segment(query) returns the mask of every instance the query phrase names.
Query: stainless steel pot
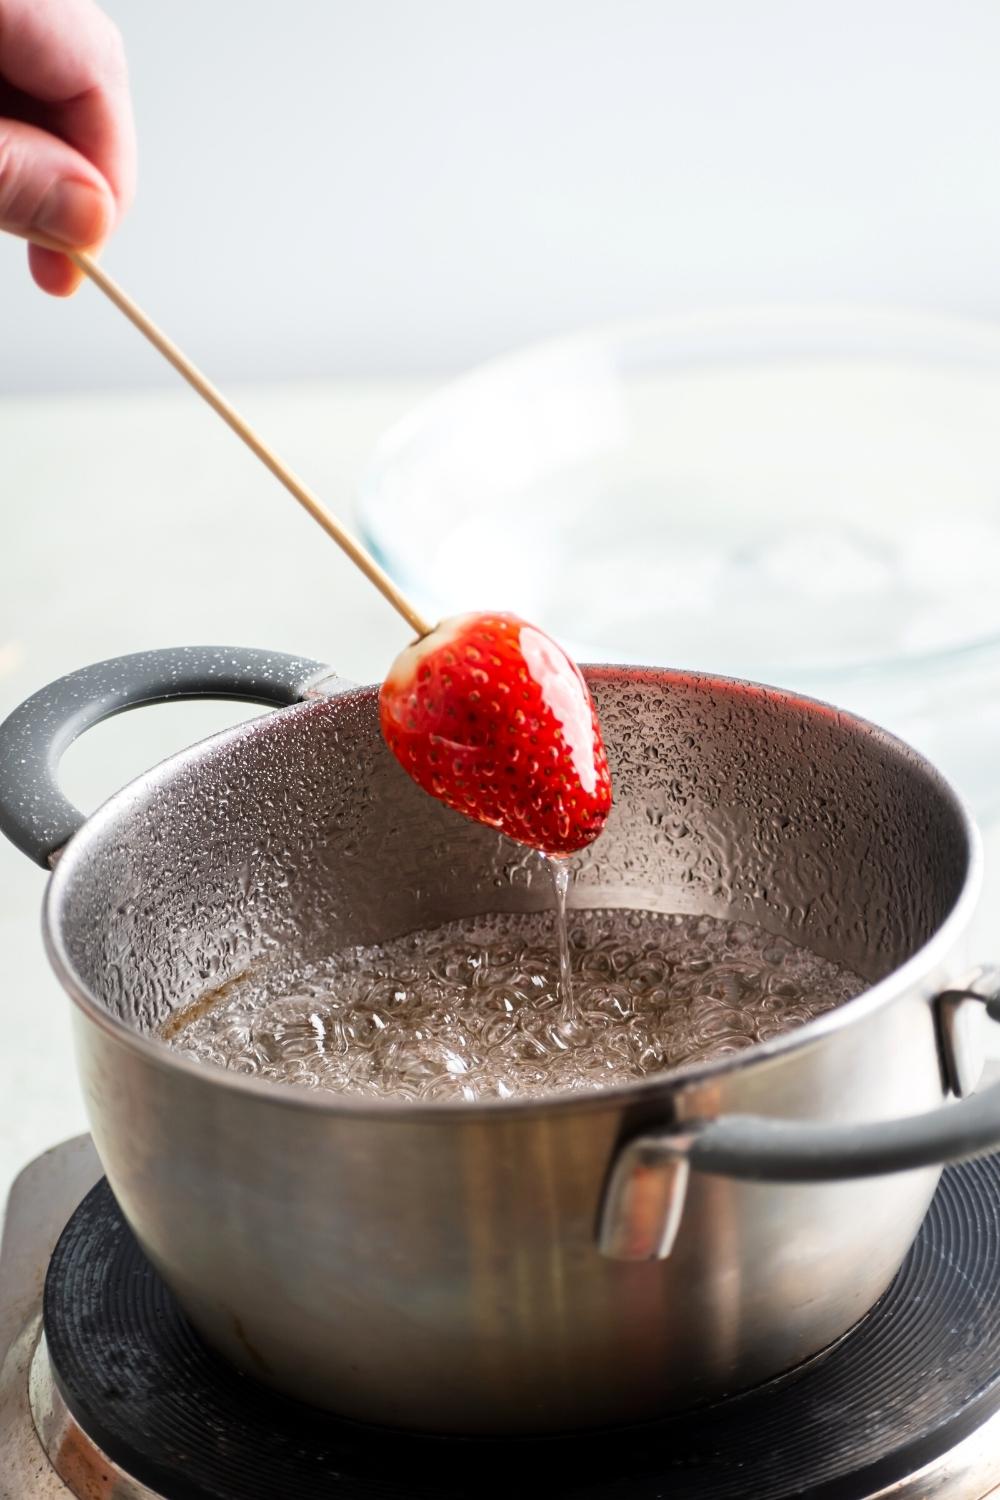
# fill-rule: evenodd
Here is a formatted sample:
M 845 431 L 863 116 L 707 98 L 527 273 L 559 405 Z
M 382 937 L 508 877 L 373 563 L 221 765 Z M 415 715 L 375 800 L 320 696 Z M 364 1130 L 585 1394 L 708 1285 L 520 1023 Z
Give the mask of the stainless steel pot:
M 976 1028 L 1000 992 L 995 972 L 955 977 L 980 874 L 977 835 L 951 789 L 924 759 L 871 725 L 807 700 L 724 679 L 615 667 L 590 671 L 611 756 L 617 801 L 605 835 L 577 861 L 571 903 L 740 915 L 853 967 L 872 983 L 863 995 L 792 1033 L 729 1058 L 590 1095 L 476 1104 L 393 1104 L 305 1092 L 195 1064 L 169 1051 L 152 1033 L 175 1009 L 289 945 L 309 957 L 481 911 L 545 908 L 550 898 L 526 852 L 425 797 L 393 761 L 379 737 L 375 688 L 348 688 L 314 663 L 249 651 L 148 652 L 73 673 L 30 699 L 0 728 L 0 821 L 25 852 L 53 864 L 44 926 L 51 959 L 73 1002 L 80 1074 L 97 1148 L 130 1225 L 206 1340 L 250 1374 L 303 1398 L 370 1421 L 455 1431 L 530 1430 L 635 1420 L 756 1383 L 813 1355 L 844 1333 L 883 1293 L 917 1230 L 944 1162 L 1000 1141 L 998 1091 L 943 1105 L 976 1081 Z M 291 705 L 180 754 L 124 789 L 85 823 L 53 780 L 61 749 L 89 723 L 143 702 L 201 694 Z

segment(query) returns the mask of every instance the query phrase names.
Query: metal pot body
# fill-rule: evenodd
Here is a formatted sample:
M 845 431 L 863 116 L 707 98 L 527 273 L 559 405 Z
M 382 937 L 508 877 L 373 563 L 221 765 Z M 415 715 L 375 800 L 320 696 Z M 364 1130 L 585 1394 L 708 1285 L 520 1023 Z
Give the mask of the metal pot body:
M 45 910 L 49 951 L 72 998 L 80 1074 L 95 1141 L 115 1194 L 142 1245 L 206 1340 L 248 1373 L 300 1398 L 370 1422 L 461 1432 L 528 1431 L 637 1420 L 753 1385 L 814 1355 L 846 1332 L 883 1293 L 909 1247 L 937 1183 L 937 1167 L 835 1182 L 753 1182 L 692 1170 L 664 1257 L 639 1258 L 599 1228 L 612 1173 L 630 1139 L 735 1113 L 848 1127 L 936 1110 L 947 1094 L 935 1000 L 955 971 L 977 876 L 976 838 L 947 784 L 911 750 L 858 720 L 768 689 L 665 672 L 602 668 L 589 673 L 609 745 L 617 802 L 606 832 L 576 863 L 571 903 L 740 916 L 852 966 L 872 982 L 867 993 L 792 1034 L 726 1059 L 602 1093 L 483 1104 L 385 1104 L 283 1088 L 180 1059 L 154 1036 L 168 1017 L 209 989 L 293 949 L 304 958 L 483 911 L 547 908 L 551 891 L 528 852 L 442 808 L 411 784 L 380 741 L 376 689 L 342 690 L 269 715 L 177 756 L 113 798 L 72 840 L 56 865 Z

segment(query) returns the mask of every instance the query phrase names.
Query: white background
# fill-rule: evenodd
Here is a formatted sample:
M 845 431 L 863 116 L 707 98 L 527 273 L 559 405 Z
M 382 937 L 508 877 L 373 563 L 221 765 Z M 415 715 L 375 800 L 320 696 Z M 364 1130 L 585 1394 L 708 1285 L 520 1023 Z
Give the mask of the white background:
M 141 148 L 141 194 L 107 260 L 109 266 L 220 379 L 447 371 L 535 336 L 610 317 L 729 302 L 845 299 L 994 314 L 1000 311 L 1000 5 L 992 0 L 447 0 L 107 0 L 130 51 Z M 162 382 L 154 356 L 90 291 L 63 307 L 32 293 L 15 243 L 0 243 L 0 392 Z

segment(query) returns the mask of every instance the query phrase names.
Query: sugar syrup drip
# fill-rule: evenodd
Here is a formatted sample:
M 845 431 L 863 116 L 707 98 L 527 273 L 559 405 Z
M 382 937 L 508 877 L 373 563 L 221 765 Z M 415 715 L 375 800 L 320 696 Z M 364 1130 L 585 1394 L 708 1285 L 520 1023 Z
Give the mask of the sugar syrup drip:
M 551 871 L 555 897 L 555 922 L 559 963 L 559 974 L 558 989 L 560 1005 L 559 1012 L 559 1023 L 567 1032 L 571 1031 L 578 1018 L 574 999 L 572 970 L 567 917 L 567 901 L 570 878 L 569 866 L 564 860 L 548 856 L 547 861 Z

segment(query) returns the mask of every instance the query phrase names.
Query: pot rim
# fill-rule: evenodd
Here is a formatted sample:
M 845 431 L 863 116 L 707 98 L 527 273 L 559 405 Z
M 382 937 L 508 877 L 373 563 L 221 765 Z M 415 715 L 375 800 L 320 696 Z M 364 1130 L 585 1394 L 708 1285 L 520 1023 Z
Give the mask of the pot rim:
M 197 765 L 210 753 L 266 731 L 272 719 L 314 712 L 330 699 L 319 697 L 253 718 L 174 753 L 112 794 L 88 819 L 60 853 L 46 887 L 42 912 L 43 941 L 51 966 L 79 1013 L 114 1041 L 125 1046 L 149 1064 L 208 1086 L 259 1099 L 261 1104 L 338 1115 L 434 1123 L 447 1119 L 515 1118 L 639 1105 L 665 1095 L 681 1094 L 738 1071 L 765 1065 L 815 1043 L 881 1009 L 938 967 L 968 923 L 980 893 L 983 875 L 983 852 L 980 832 L 963 798 L 932 762 L 896 735 L 866 719 L 809 696 L 752 681 L 715 674 L 623 664 L 584 667 L 588 681 L 615 678 L 625 671 L 638 680 L 698 682 L 722 690 L 763 694 L 792 706 L 832 713 L 867 736 L 917 764 L 951 804 L 964 833 L 969 859 L 958 899 L 931 937 L 897 968 L 852 999 L 787 1032 L 716 1060 L 688 1063 L 622 1085 L 506 1099 L 417 1101 L 373 1098 L 279 1083 L 186 1058 L 174 1049 L 109 1014 L 73 966 L 62 939 L 59 916 L 64 891 L 87 852 L 90 839 L 117 816 L 124 804 L 138 800 L 167 773 Z M 378 690 L 375 684 L 331 696 L 346 697 Z

